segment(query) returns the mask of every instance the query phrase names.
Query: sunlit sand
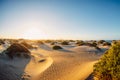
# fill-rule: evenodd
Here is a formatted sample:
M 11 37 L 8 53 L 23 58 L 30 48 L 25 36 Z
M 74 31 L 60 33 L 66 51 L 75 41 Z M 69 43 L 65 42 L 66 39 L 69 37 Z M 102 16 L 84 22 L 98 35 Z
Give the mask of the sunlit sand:
M 50 43 L 46 43 L 40 44 L 33 42 L 30 41 L 26 43 L 28 43 L 31 45 L 36 45 L 36 48 L 33 47 L 33 49 L 29 49 L 31 53 L 31 58 L 26 59 L 26 58 L 13 57 L 13 60 L 10 60 L 4 53 L 4 55 L 2 54 L 0 61 L 1 66 L 1 70 L 4 66 L 7 66 L 7 71 L 5 70 L 2 71 L 4 72 L 11 71 L 12 75 L 13 74 L 19 75 L 17 76 L 11 76 L 10 79 L 14 79 L 18 78 L 18 79 L 22 78 L 24 80 L 60 80 L 83 80 L 87 79 L 89 75 L 93 72 L 93 65 L 98 61 L 100 57 L 103 53 L 105 51 L 103 50 L 108 48 L 109 47 L 105 47 L 101 46 L 101 48 L 103 51 L 103 52 L 102 52 L 98 50 L 93 47 L 87 46 L 86 45 L 80 46 L 75 45 L 75 43 L 74 43 L 67 45 L 63 45 L 59 44 L 63 49 L 58 50 L 54 50 L 51 48 L 55 45 L 51 45 Z M 2 46 L 0 46 L 1 48 L 1 52 L 4 48 L 4 51 L 6 48 Z M 11 74 L 4 74 L 6 75 L 10 76 Z M 13 66 L 14 67 L 9 67 L 9 66 Z

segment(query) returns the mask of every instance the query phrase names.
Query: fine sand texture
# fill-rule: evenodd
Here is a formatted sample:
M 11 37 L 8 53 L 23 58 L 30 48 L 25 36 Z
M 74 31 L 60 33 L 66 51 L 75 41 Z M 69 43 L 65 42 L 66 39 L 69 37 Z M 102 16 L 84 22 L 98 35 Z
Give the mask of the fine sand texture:
M 33 80 L 85 80 L 92 72 L 94 63 L 96 63 L 100 56 L 100 55 L 97 54 L 101 54 L 101 53 L 93 48 L 86 46 L 82 46 L 80 47 L 75 47 L 69 48 L 67 47 L 62 50 L 46 50 L 42 48 L 38 49 L 39 50 L 34 50 L 33 53 L 37 53 L 47 57 L 50 57 L 48 58 L 47 58 L 46 62 L 42 63 L 40 63 L 39 68 L 34 68 L 36 71 L 37 69 L 39 70 L 35 72 L 33 71 L 36 76 L 33 78 L 30 79 Z M 39 73 L 36 73 L 37 72 Z
M 0 71 L 2 75 L 4 75 L 10 79 L 7 80 L 18 80 L 16 79 L 23 80 L 84 80 L 91 74 L 93 70 L 93 66 L 98 60 L 99 59 L 103 52 L 99 51 L 92 47 L 86 46 L 65 46 L 59 45 L 64 48 L 60 50 L 53 50 L 51 45 L 45 44 L 44 46 L 44 44 L 40 46 L 39 45 L 37 49 L 32 49 L 30 50 L 31 54 L 31 58 L 27 59 L 21 58 L 15 58 L 12 60 L 8 59 L 5 54 L 5 56 L 1 56 L 0 61 L 0 67 L 1 71 Z M 7 79 L 5 78 L 1 78 L 5 80 Z M 7 69 L 3 68 L 6 67 Z M 3 76 L 2 76 L 0 77 L 5 77 Z M 10 75 L 9 73 L 10 71 Z M 2 47 L 1 48 L 2 50 Z M 20 79 L 21 78 L 23 79 Z

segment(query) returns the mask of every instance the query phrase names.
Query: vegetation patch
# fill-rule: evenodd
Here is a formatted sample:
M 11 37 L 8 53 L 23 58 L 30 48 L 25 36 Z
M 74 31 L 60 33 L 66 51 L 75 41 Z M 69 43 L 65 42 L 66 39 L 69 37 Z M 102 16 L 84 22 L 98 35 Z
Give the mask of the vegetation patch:
M 30 52 L 27 48 L 22 45 L 17 43 L 14 43 L 4 51 L 2 52 L 6 54 L 11 58 L 12 58 L 16 56 L 18 57 L 22 57 L 29 58 L 30 56 Z
M 113 44 L 111 48 L 106 52 L 105 53 L 102 57 L 99 62 L 94 65 L 94 73 L 93 71 L 94 76 L 94 80 L 120 80 L 120 42 L 115 43 L 117 44 Z
M 64 49 L 60 46 L 55 45 L 54 47 L 53 45 L 53 49 L 55 50 Z
M 69 42 L 65 41 L 64 41 L 60 44 L 65 45 L 69 45 Z

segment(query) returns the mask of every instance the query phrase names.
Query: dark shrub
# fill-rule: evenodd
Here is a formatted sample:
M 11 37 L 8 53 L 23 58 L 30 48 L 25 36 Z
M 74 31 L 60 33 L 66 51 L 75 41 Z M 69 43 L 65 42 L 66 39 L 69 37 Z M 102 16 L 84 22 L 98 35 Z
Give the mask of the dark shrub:
M 97 43 L 96 42 L 92 42 L 91 45 L 95 47 L 97 46 Z
M 69 45 L 69 42 L 65 41 L 64 41 L 60 44 L 65 45 Z
M 95 50 L 96 49 L 100 51 L 102 51 L 101 48 L 100 48 L 97 46 L 95 46 Z
M 27 58 L 30 57 L 30 52 L 27 48 L 22 45 L 17 43 L 13 43 L 11 46 L 4 51 L 3 52 L 9 56 L 11 58 L 15 57 L 13 56 L 21 57 L 22 57 L 22 56 Z
M 73 40 L 69 40 L 69 42 L 76 42 Z
M 62 47 L 60 46 L 55 45 L 54 47 L 53 45 L 53 49 L 56 50 L 62 49 Z
M 94 73 L 93 71 L 94 76 L 94 80 L 120 80 L 120 42 L 115 43 L 117 44 L 112 45 L 112 47 L 106 52 L 105 53 L 102 57 L 99 62 L 94 65 Z
M 55 42 L 51 42 L 51 45 L 55 45 L 57 43 Z
M 100 40 L 99 39 L 98 44 L 102 44 L 107 41 L 104 40 Z
M 25 42 L 23 42 L 19 43 L 29 49 L 33 49 L 34 47 L 31 45 Z
M 105 42 L 104 41 L 103 46 L 111 46 L 111 43 L 107 42 Z
M 78 41 L 75 43 L 79 46 L 81 46 L 85 44 L 84 41 Z
M 95 47 L 98 46 L 94 43 L 90 43 L 86 42 L 85 45 L 91 47 Z
M 4 40 L 0 39 L 0 45 L 5 44 Z

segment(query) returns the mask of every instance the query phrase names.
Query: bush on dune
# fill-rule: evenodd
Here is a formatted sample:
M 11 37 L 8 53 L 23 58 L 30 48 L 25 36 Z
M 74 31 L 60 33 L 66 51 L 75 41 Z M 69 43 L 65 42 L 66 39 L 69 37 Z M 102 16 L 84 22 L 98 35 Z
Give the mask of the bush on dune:
M 0 45 L 5 44 L 4 40 L 0 39 Z
M 96 49 L 100 51 L 102 51 L 101 48 L 100 48 L 97 46 L 95 46 L 95 50 Z
M 107 42 L 105 42 L 104 41 L 103 46 L 111 46 L 111 43 Z
M 85 43 L 85 45 L 92 47 L 96 47 L 98 45 L 95 43 Z
M 20 57 L 24 56 L 22 57 L 29 58 L 30 56 L 30 52 L 27 48 L 22 45 L 17 43 L 14 43 L 4 51 L 2 52 L 6 54 L 11 58 L 15 57 L 14 56 Z
M 104 40 L 100 40 L 96 43 L 101 44 L 102 44 L 107 41 Z
M 68 41 L 64 41 L 60 44 L 65 45 L 69 45 L 69 42 Z
M 23 42 L 19 43 L 29 49 L 33 49 L 33 46 L 25 42 Z
M 84 44 L 90 47 L 94 47 L 96 49 L 100 51 L 102 51 L 101 48 L 98 47 L 96 43 L 92 42 L 94 43 L 86 43 Z
M 64 49 L 60 46 L 55 45 L 54 47 L 53 45 L 53 49 L 55 50 Z
M 117 44 L 112 45 L 112 46 L 102 57 L 99 62 L 94 65 L 94 73 L 93 71 L 94 76 L 94 80 L 120 80 L 120 42 L 115 43 Z
M 57 44 L 57 42 L 51 42 L 51 45 L 53 45 Z
M 77 41 L 76 45 L 77 44 L 79 46 L 81 46 L 85 44 L 84 41 Z

